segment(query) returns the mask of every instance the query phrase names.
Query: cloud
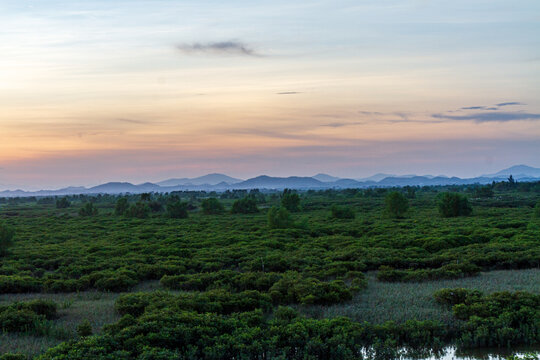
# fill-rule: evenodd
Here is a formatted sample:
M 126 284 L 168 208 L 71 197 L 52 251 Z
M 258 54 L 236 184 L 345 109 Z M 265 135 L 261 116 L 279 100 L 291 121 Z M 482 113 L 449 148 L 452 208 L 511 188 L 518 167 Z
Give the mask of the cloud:
M 505 102 L 501 103 L 495 105 L 501 107 L 503 106 L 507 106 L 520 105 L 526 105 L 526 104 L 519 102 Z
M 223 41 L 221 42 L 200 43 L 186 44 L 182 44 L 177 46 L 178 49 L 184 53 L 198 53 L 203 54 L 226 55 L 256 56 L 261 56 L 252 49 L 252 48 L 245 44 L 241 42 L 237 41 Z
M 480 113 L 460 116 L 449 115 L 443 114 L 433 114 L 431 115 L 433 118 L 446 120 L 465 121 L 474 121 L 478 123 L 489 122 L 502 122 L 524 120 L 540 120 L 540 114 L 529 113 L 519 112 L 484 112 Z
M 465 107 L 459 108 L 462 110 L 484 110 L 487 108 L 484 106 L 468 106 L 470 107 Z
M 278 95 L 290 95 L 301 94 L 301 92 L 289 91 L 287 92 L 283 92 L 275 93 Z

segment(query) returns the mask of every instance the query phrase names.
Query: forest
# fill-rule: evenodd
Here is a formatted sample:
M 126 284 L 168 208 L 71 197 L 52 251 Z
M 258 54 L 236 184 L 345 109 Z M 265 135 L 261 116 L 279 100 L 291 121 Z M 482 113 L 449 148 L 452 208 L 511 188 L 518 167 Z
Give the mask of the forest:
M 540 182 L 516 182 L 512 180 L 485 185 L 319 190 L 236 190 L 219 193 L 198 191 L 112 195 L 105 194 L 58 197 L 0 198 L 0 360 L 105 359 L 381 359 L 441 357 L 448 346 L 459 348 L 540 349 Z

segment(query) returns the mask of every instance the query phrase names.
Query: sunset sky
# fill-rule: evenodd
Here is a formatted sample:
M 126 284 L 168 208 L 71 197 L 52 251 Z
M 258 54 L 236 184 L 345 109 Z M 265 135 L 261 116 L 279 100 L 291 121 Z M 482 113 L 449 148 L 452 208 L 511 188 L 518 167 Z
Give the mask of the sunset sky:
M 0 0 L 0 188 L 57 188 L 70 185 L 94 185 L 108 181 L 146 182 L 220 172 L 242 179 L 262 174 L 278 176 L 328 174 L 357 178 L 379 173 L 477 176 L 517 164 L 540 167 L 540 0 L 349 0 L 310 1 L 106 0 Z

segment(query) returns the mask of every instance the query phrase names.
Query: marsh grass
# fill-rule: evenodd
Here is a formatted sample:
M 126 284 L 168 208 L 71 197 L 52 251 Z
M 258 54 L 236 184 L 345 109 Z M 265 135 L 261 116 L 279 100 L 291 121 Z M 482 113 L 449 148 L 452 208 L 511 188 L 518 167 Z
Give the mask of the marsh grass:
M 114 308 L 115 301 L 122 293 L 108 293 L 96 291 L 84 291 L 86 292 L 72 293 L 46 294 L 42 293 L 18 294 L 8 294 L 0 295 L 0 305 L 20 301 L 26 301 L 36 299 L 45 299 L 55 301 L 58 305 L 58 318 L 45 324 L 42 330 L 45 336 L 37 336 L 30 334 L 0 333 L 0 354 L 11 352 L 23 353 L 28 356 L 32 357 L 45 351 L 49 348 L 67 340 L 77 338 L 76 328 L 85 318 L 90 322 L 94 334 L 100 334 L 104 325 L 116 322 L 120 318 Z M 145 292 L 159 290 L 163 290 L 158 281 L 145 281 L 136 286 L 133 291 Z
M 540 294 L 540 270 L 536 269 L 528 270 L 510 270 L 486 272 L 476 277 L 416 283 L 390 283 L 377 281 L 375 273 L 368 273 L 368 287 L 349 303 L 330 306 L 314 306 L 300 307 L 301 311 L 307 315 L 318 318 L 344 316 L 360 322 L 367 321 L 373 323 L 382 323 L 386 321 L 393 321 L 401 323 L 411 319 L 440 321 L 453 327 L 458 323 L 453 317 L 451 312 L 437 304 L 433 299 L 433 293 L 437 290 L 443 288 L 455 288 L 460 287 L 480 290 L 485 293 L 490 293 L 498 291 L 526 291 Z

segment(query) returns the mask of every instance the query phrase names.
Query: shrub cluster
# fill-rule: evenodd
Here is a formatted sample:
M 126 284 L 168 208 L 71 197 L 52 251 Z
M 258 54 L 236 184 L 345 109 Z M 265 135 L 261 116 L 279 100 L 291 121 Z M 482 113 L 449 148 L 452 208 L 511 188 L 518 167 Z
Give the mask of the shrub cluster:
M 540 295 L 523 292 L 499 292 L 483 296 L 479 291 L 463 289 L 441 289 L 434 294 L 436 301 L 446 306 L 451 306 L 453 314 L 456 318 L 465 322 L 460 332 L 459 339 L 460 343 L 469 347 L 479 347 L 502 346 L 508 347 L 537 344 L 540 336 Z
M 57 307 L 55 303 L 45 300 L 34 300 L 27 302 L 18 302 L 8 305 L 0 306 L 0 330 L 7 332 L 30 332 L 35 331 L 40 328 L 40 323 L 56 318 L 57 314 Z
M 417 282 L 438 280 L 447 279 L 454 279 L 478 275 L 481 269 L 476 265 L 469 263 L 460 263 L 458 264 L 448 264 L 436 269 L 419 269 L 397 270 L 388 266 L 381 266 L 377 274 L 377 279 L 381 281 L 392 282 Z

